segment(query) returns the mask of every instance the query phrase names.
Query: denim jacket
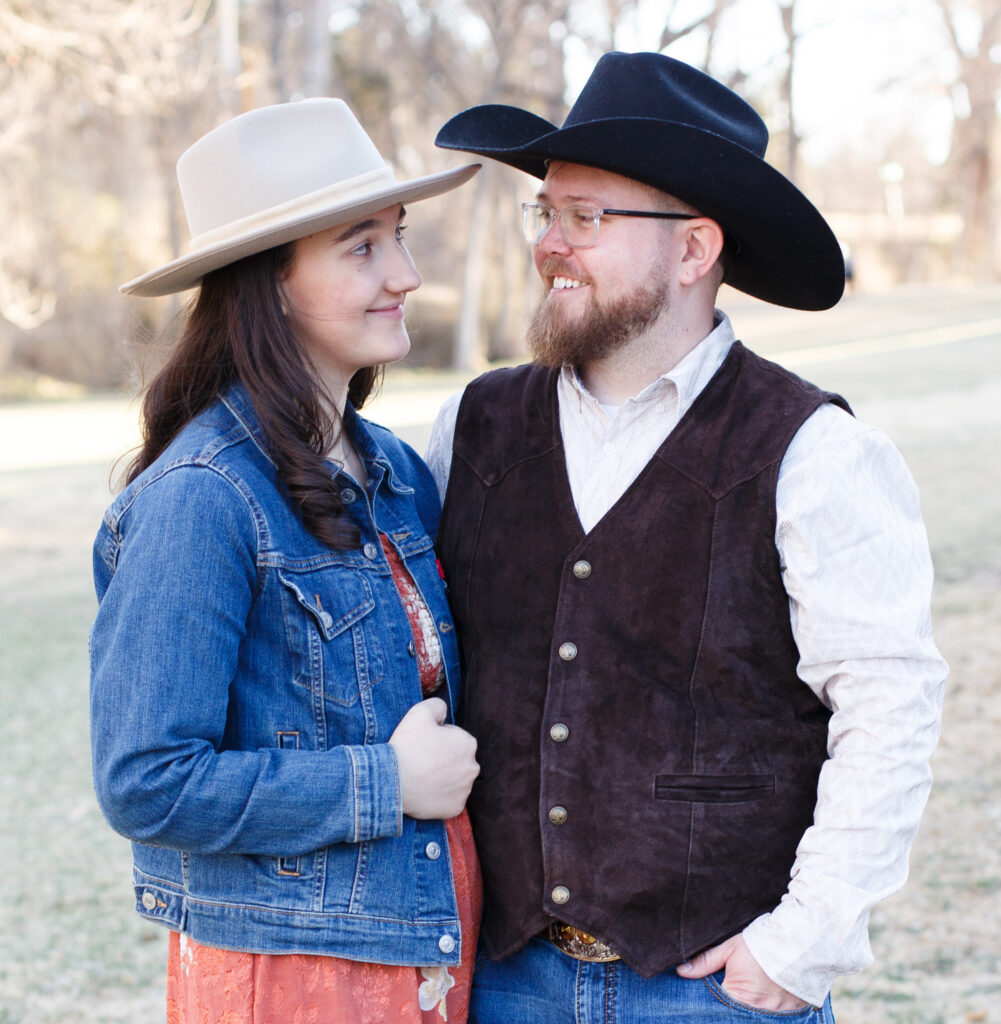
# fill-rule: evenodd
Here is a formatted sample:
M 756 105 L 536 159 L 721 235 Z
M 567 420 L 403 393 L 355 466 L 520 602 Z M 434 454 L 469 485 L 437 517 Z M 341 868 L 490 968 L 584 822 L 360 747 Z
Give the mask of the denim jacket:
M 411 630 L 378 536 L 387 534 L 412 575 L 437 623 L 446 666 L 450 717 L 457 697 L 458 663 L 455 635 L 432 545 L 440 515 L 434 482 L 418 455 L 391 434 L 347 410 L 344 423 L 369 476 L 364 488 L 342 473 L 338 478 L 347 512 L 362 531 L 359 549 L 334 550 L 308 533 L 283 492 L 264 447 L 250 400 L 238 385 L 186 427 L 157 461 L 128 486 L 106 512 L 94 546 L 94 573 L 100 606 L 91 634 L 91 710 L 94 781 L 99 804 L 112 827 L 133 840 L 136 911 L 211 946 L 269 953 L 308 952 L 395 964 L 455 965 L 460 957 L 459 921 L 444 823 L 403 817 L 396 757 L 387 741 L 406 710 L 422 699 Z

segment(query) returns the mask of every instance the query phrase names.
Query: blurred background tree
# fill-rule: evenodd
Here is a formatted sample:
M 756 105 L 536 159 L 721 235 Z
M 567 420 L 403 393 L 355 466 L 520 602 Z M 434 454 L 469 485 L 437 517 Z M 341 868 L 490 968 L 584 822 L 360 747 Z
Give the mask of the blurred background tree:
M 842 125 L 839 145 L 818 148 L 804 83 L 847 8 L 813 0 L 90 0 L 0 0 L 0 382 L 52 378 L 101 389 L 135 389 L 136 365 L 156 363 L 154 339 L 166 336 L 184 297 L 144 301 L 119 297 L 117 284 L 182 252 L 188 238 L 173 170 L 178 154 L 205 130 L 243 110 L 311 95 L 340 95 L 348 101 L 402 177 L 431 173 L 463 159 L 433 148 L 435 131 L 453 112 L 480 102 L 522 105 L 558 124 L 598 55 L 611 48 L 661 50 L 701 66 L 745 95 L 764 115 L 774 138 L 768 156 L 816 200 L 864 269 L 859 285 L 870 288 L 929 278 L 994 279 L 1000 270 L 995 155 L 1001 73 L 1001 0 L 872 0 L 865 17 L 882 18 L 884 28 L 921 23 L 925 33 L 891 75 L 872 77 L 872 103 L 901 95 L 900 115 Z M 422 207 L 413 218 L 410 239 L 426 282 L 412 301 L 413 362 L 468 368 L 521 354 L 524 320 L 538 293 L 527 247 L 520 240 L 516 203 L 532 194 L 533 183 L 517 172 L 489 163 L 469 187 Z M 921 135 L 925 111 L 950 110 L 939 153 Z M 857 53 L 844 59 L 845 78 L 859 73 Z

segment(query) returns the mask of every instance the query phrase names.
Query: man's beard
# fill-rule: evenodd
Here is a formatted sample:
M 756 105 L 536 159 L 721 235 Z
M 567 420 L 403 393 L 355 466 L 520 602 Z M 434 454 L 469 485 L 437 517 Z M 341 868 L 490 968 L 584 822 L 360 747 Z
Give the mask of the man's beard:
M 602 360 L 648 329 L 668 307 L 666 288 L 655 279 L 631 294 L 600 305 L 592 295 L 583 313 L 577 316 L 569 315 L 547 296 L 539 304 L 533 314 L 527 332 L 527 341 L 534 360 L 543 366 L 558 367 L 563 365 L 582 366 Z

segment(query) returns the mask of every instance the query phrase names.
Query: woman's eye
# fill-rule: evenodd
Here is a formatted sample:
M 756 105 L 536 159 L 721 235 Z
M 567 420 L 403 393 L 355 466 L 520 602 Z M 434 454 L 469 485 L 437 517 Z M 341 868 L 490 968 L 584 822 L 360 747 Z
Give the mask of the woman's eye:
M 408 225 L 404 224 L 399 224 L 396 228 L 396 239 L 401 242 L 407 229 Z
M 372 250 L 372 246 L 370 242 L 364 242 L 352 249 L 350 253 L 354 256 L 366 256 L 370 254 Z

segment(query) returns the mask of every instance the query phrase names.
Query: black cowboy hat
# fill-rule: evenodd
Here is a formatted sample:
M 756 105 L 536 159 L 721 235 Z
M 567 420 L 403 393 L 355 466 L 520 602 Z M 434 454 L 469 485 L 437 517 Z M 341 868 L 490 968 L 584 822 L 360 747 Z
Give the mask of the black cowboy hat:
M 726 280 L 729 285 L 764 300 L 788 307 L 818 310 L 835 306 L 845 289 L 844 264 L 840 245 L 818 210 L 790 181 L 764 161 L 769 132 L 759 115 L 730 89 L 694 68 L 660 53 L 610 53 L 601 57 L 561 127 L 518 107 L 493 104 L 472 107 L 451 118 L 437 133 L 436 146 L 487 156 L 544 179 L 549 161 L 562 161 L 595 167 L 635 179 L 677 197 L 718 222 L 731 238 L 731 263 Z

